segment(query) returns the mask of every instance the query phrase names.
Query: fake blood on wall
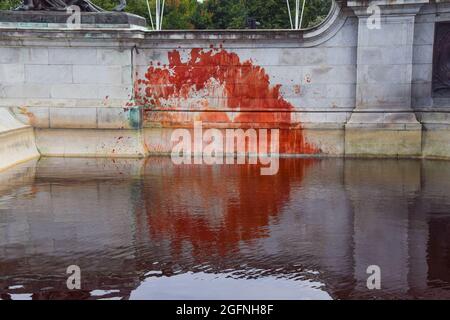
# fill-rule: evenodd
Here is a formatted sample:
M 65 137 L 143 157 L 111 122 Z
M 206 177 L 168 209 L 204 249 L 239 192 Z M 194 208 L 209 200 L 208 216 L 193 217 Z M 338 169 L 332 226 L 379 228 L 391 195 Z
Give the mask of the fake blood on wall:
M 256 127 L 280 129 L 280 153 L 312 154 L 321 152 L 318 148 L 306 142 L 300 125 L 296 124 L 294 129 L 291 122 L 291 113 L 294 109 L 293 105 L 283 98 L 280 92 L 281 84 L 271 85 L 269 76 L 261 66 L 254 65 L 250 59 L 242 62 L 237 54 L 224 49 L 211 47 L 210 51 L 199 48 L 192 48 L 187 59 L 183 61 L 179 50 L 173 50 L 168 53 L 168 65 L 151 62 L 143 78 L 138 78 L 135 83 L 135 99 L 137 104 L 149 106 L 145 112 L 147 120 L 155 115 L 155 111 L 168 111 L 158 114 L 155 119 L 167 126 L 176 126 L 184 116 L 178 111 L 196 112 L 195 119 L 204 123 L 219 124 L 223 127 L 246 128 Z

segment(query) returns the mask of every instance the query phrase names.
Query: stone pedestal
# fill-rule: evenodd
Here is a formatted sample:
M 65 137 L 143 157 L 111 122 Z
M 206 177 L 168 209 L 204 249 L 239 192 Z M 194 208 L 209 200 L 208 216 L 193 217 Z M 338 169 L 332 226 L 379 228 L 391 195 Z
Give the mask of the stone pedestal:
M 411 93 L 413 52 L 414 20 L 424 0 L 375 1 L 369 4 L 365 1 L 348 1 L 348 5 L 353 9 L 358 18 L 357 77 L 356 100 L 356 106 L 351 117 L 346 125 L 345 142 L 346 156 L 419 156 L 421 152 L 421 125 L 417 120 L 411 106 Z
M 39 28 L 67 28 L 76 29 L 77 27 L 73 25 L 73 20 L 69 20 L 72 14 L 64 11 L 0 11 L 0 28 L 8 28 L 12 27 L 17 28 L 24 27 L 28 28 L 32 27 Z M 79 28 L 104 28 L 127 29 L 146 29 L 146 19 L 142 17 L 133 14 L 122 12 L 80 12 L 80 23 Z

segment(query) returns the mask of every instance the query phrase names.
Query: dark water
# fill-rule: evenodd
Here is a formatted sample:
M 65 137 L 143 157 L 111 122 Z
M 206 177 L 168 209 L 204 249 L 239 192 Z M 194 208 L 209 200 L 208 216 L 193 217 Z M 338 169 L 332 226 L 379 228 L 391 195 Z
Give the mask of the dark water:
M 129 299 L 292 299 L 431 298 L 450 299 L 450 162 L 407 160 L 281 159 L 278 176 L 260 176 L 258 166 L 174 166 L 168 158 L 152 158 L 144 160 L 45 159 L 0 173 L 0 299 L 98 299 L 102 298 Z M 68 291 L 66 267 L 77 264 L 81 269 L 81 290 Z M 381 269 L 381 290 L 369 290 L 366 285 L 368 265 L 378 265 Z

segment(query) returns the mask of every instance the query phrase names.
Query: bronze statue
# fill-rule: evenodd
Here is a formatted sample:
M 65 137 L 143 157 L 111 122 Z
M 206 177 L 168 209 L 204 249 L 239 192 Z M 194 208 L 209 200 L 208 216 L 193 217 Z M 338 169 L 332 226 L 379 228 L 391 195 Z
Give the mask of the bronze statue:
M 80 7 L 81 11 L 86 12 L 99 12 L 104 11 L 103 9 L 93 3 L 89 0 L 23 0 L 22 4 L 15 10 L 23 10 L 27 11 L 32 10 L 37 10 L 60 11 L 66 11 L 68 6 L 75 5 Z M 115 11 L 123 11 L 126 6 L 126 0 L 120 0 L 120 4 L 113 9 Z

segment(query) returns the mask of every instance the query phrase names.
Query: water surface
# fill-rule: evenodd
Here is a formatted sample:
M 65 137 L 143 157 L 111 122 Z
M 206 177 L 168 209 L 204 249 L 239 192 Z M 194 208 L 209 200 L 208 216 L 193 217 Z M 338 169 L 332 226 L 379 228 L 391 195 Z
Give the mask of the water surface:
M 450 299 L 450 162 L 405 160 L 280 159 L 280 172 L 274 176 L 260 176 L 260 167 L 252 165 L 173 165 L 169 158 L 151 158 L 143 160 L 68 159 L 44 158 L 36 162 L 30 162 L 0 173 L 0 299 L 312 299 L 431 298 Z M 368 265 L 378 265 L 381 269 L 381 290 L 369 290 L 366 285 Z M 81 290 L 68 290 L 66 268 L 77 264 L 81 269 Z

